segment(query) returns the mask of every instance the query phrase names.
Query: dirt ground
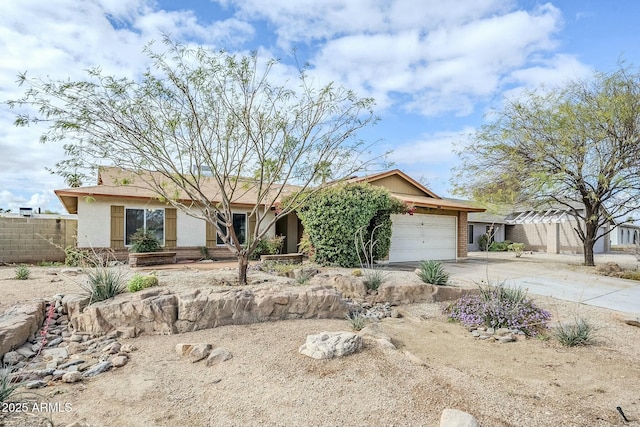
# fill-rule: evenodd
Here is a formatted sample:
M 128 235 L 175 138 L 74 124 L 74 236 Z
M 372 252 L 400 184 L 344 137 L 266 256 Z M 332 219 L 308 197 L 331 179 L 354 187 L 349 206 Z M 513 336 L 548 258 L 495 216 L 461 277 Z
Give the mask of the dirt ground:
M 568 321 L 579 315 L 598 326 L 597 343 L 589 347 L 567 348 L 550 339 L 525 339 L 505 344 L 475 340 L 464 327 L 447 321 L 439 304 L 417 304 L 399 307 L 403 317 L 381 321 L 384 331 L 392 337 L 399 350 L 382 349 L 375 341 L 365 341 L 365 349 L 356 355 L 325 361 L 310 359 L 297 351 L 308 335 L 326 331 L 350 331 L 348 320 L 300 320 L 224 327 L 179 335 L 138 337 L 121 341 L 138 347 L 127 365 L 78 384 L 56 384 L 29 395 L 18 395 L 32 403 L 52 403 L 45 412 L 30 410 L 26 415 L 0 413 L 0 425 L 66 425 L 74 421 L 93 426 L 232 426 L 274 425 L 291 426 L 437 426 L 443 408 L 456 408 L 473 414 L 483 426 L 640 426 L 640 329 L 621 322 L 619 312 L 538 296 L 537 303 L 551 312 L 555 321 Z M 26 281 L 13 280 L 13 267 L 0 267 L 0 308 L 2 312 L 15 302 L 38 297 L 49 298 L 57 293 L 78 293 L 82 276 L 72 277 L 57 275 L 61 268 L 32 268 L 32 278 Z M 537 273 L 565 271 L 584 275 L 586 281 L 595 273 L 564 258 L 525 257 L 520 261 L 494 259 L 490 263 L 491 273 L 504 277 L 515 268 L 535 269 Z M 211 264 L 204 271 L 189 265 L 159 272 L 160 284 L 178 290 L 185 287 L 210 286 L 213 276 L 234 276 L 234 270 L 213 270 Z M 174 349 L 177 343 L 207 342 L 227 349 L 234 358 L 214 367 L 179 359 Z M 472 286 L 469 268 L 457 277 L 455 264 L 446 266 L 459 286 Z M 396 280 L 414 280 L 409 272 L 392 272 Z M 630 421 L 625 423 L 615 407 L 621 407 Z

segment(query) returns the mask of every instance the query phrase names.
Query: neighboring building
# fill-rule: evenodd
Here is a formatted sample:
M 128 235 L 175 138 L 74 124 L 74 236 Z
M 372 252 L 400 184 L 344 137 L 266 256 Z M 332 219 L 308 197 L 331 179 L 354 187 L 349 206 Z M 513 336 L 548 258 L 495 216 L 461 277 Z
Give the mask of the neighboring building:
M 482 212 L 478 213 L 470 213 L 468 216 L 468 251 L 477 251 L 481 250 L 479 243 L 482 235 L 487 235 L 489 243 L 494 242 L 503 242 L 505 239 L 505 234 L 506 224 L 504 215 L 499 215 Z
M 149 187 L 130 185 L 136 178 L 132 173 L 115 168 L 100 168 L 97 186 L 93 186 L 55 190 L 56 194 L 68 212 L 78 214 L 78 248 L 108 248 L 119 254 L 125 254 L 130 243 L 129 238 L 138 228 L 154 228 L 164 247 L 178 252 L 178 259 L 198 258 L 205 247 L 214 258 L 230 257 L 230 253 L 217 237 L 214 228 L 206 222 L 161 202 Z M 467 212 L 481 212 L 485 210 L 464 202 L 441 198 L 399 170 L 395 170 L 350 180 L 353 182 L 365 182 L 387 188 L 392 195 L 416 207 L 414 215 L 392 215 L 393 231 L 389 262 L 416 261 L 427 259 L 454 259 L 467 257 Z M 246 241 L 255 224 L 255 218 L 248 215 L 256 198 L 249 181 L 239 197 L 232 200 L 233 220 L 236 233 Z M 276 234 L 286 236 L 284 253 L 296 252 L 302 233 L 301 223 L 295 214 L 291 213 L 277 221 L 268 234 L 272 236 Z M 204 189 L 209 200 L 215 202 L 220 192 L 211 178 Z M 287 186 L 285 193 L 296 190 L 296 186 Z M 268 211 L 267 216 L 275 215 L 275 211 Z M 181 200 L 185 203 L 192 203 L 186 198 Z
M 495 240 L 500 241 L 506 240 L 525 244 L 525 250 L 550 253 L 580 254 L 584 253 L 583 243 L 579 238 L 575 229 L 577 225 L 576 219 L 572 216 L 566 208 L 534 209 L 521 208 L 504 215 L 493 216 L 493 223 L 499 227 Z M 594 246 L 594 253 L 604 253 L 611 251 L 611 244 L 608 232 L 611 225 L 605 225 L 598 230 L 596 242 Z M 482 228 L 488 226 L 487 221 L 477 214 L 471 214 L 469 220 L 470 226 Z M 474 250 L 479 250 L 476 245 Z
M 640 226 L 629 223 L 625 223 L 617 226 L 610 234 L 611 246 L 632 246 L 640 243 Z

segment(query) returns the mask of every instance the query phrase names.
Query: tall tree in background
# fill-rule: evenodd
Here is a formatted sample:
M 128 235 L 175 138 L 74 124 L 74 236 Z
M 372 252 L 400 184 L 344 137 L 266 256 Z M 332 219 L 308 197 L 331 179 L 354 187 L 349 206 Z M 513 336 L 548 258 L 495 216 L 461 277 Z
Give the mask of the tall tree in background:
M 298 79 L 293 82 L 277 83 L 270 79 L 276 60 L 262 64 L 256 54 L 242 56 L 200 48 L 188 48 L 165 37 L 166 50 L 158 54 L 151 43 L 144 49 L 152 64 L 139 80 L 104 75 L 100 68 L 89 70 L 87 81 L 53 81 L 19 75 L 19 82 L 27 88 L 24 97 L 8 102 L 11 108 L 34 107 L 38 115 L 18 114 L 16 125 L 44 122 L 49 126 L 41 138 L 42 142 L 63 141 L 68 159 L 57 164 L 57 171 L 71 182 L 82 182 L 88 178 L 83 172 L 107 164 L 138 172 L 146 187 L 154 189 L 160 199 L 211 224 L 239 262 L 239 283 L 245 283 L 249 256 L 277 219 L 296 209 L 303 200 L 328 181 L 346 178 L 380 159 L 371 157 L 365 144 L 356 138 L 357 131 L 375 121 L 372 111 L 373 99 L 358 98 L 353 92 L 332 84 L 316 87 L 303 70 L 299 70 Z M 234 231 L 231 206 L 241 196 L 250 191 L 256 195 L 250 216 L 255 216 L 255 227 L 250 233 L 251 239 L 244 245 Z M 279 216 L 268 215 L 286 189 L 285 184 L 294 184 L 313 191 L 301 191 L 278 207 Z M 213 204 L 206 185 L 212 178 L 219 190 Z
M 477 200 L 496 203 L 522 203 L 535 206 L 549 204 L 565 206 L 577 221 L 575 229 L 583 244 L 585 265 L 594 265 L 593 249 L 600 227 L 613 220 L 625 220 L 640 206 L 640 74 L 623 66 L 613 73 L 599 73 L 587 81 L 574 81 L 557 90 L 543 93 L 529 92 L 517 100 L 508 100 L 493 122 L 485 125 L 477 132 L 472 143 L 460 153 L 463 161 L 454 182 L 457 192 L 469 195 Z

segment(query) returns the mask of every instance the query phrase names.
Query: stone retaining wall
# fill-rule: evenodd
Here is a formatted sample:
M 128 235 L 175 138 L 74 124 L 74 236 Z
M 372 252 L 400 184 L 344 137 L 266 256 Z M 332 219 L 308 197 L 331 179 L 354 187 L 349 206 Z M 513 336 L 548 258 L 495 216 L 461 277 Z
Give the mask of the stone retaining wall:
M 292 287 L 269 286 L 264 288 L 252 289 L 198 289 L 176 295 L 165 289 L 149 289 L 133 294 L 122 294 L 112 299 L 87 306 L 87 299 L 70 296 L 64 298 L 63 303 L 69 316 L 71 327 L 76 331 L 103 334 L 117 330 L 126 336 L 133 337 L 143 334 L 175 334 L 227 325 L 247 324 L 259 322 L 290 319 L 325 318 L 345 318 L 347 314 L 347 306 L 338 292 L 330 286 Z

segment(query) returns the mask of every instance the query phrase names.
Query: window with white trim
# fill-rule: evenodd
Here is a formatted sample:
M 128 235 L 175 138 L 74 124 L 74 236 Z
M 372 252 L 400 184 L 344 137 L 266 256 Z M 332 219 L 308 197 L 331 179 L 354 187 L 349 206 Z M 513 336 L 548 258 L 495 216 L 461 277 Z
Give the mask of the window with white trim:
M 125 208 L 125 246 L 129 246 L 133 243 L 131 239 L 134 233 L 140 229 L 148 230 L 153 233 L 160 242 L 161 246 L 164 246 L 165 242 L 165 238 L 164 234 L 165 230 L 165 213 L 164 209 L 151 209 Z

